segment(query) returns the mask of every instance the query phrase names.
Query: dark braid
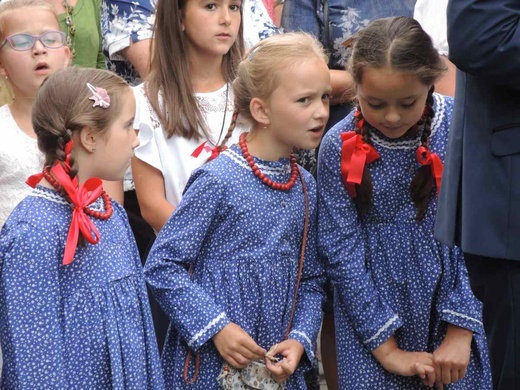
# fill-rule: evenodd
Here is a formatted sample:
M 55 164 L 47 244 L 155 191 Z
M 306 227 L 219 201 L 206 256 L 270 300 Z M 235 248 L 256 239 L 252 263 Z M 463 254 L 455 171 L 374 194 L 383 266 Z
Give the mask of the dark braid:
M 236 125 L 238 115 L 238 111 L 234 111 L 232 117 L 230 125 L 226 134 L 220 144 L 216 146 L 217 151 L 218 149 L 218 154 L 216 155 L 212 154 L 205 162 L 206 163 L 216 158 L 220 153 L 226 149 L 226 144 L 232 135 Z
M 226 134 L 221 143 L 218 147 L 219 153 L 225 150 L 225 146 L 227 142 L 230 138 L 231 137 L 236 126 L 237 120 L 239 113 L 236 109 L 233 113 L 229 128 Z
M 429 197 L 435 186 L 431 165 L 422 165 L 417 171 L 411 183 L 410 189 L 412 201 L 417 209 L 416 220 L 419 221 L 423 219 L 426 213 Z M 433 97 L 434 87 L 432 86 L 427 96 L 425 113 L 423 121 L 424 127 L 421 137 L 421 146 L 428 148 L 428 143 L 431 132 L 432 119 L 434 115 L 433 105 L 434 101 Z
M 372 206 L 373 186 L 370 173 L 366 165 L 365 167 L 361 183 L 355 185 L 357 196 L 353 200 L 360 215 L 366 215 L 370 210 Z M 362 128 L 358 128 L 358 124 L 363 118 L 361 109 L 358 102 L 357 108 L 358 114 L 354 120 L 355 128 L 356 133 L 362 136 L 364 142 L 369 143 L 370 138 L 369 129 L 369 125 L 365 119 Z

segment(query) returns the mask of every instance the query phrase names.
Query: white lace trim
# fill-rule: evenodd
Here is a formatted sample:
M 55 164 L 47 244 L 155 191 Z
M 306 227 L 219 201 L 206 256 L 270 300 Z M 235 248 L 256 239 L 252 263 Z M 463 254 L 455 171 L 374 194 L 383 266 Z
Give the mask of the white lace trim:
M 68 202 L 60 195 L 54 193 L 50 193 L 37 188 L 36 188 L 28 195 L 31 196 L 38 197 L 46 199 L 55 203 L 61 204 L 68 205 Z
M 413 149 L 417 148 L 420 144 L 420 139 L 419 137 L 415 139 L 402 141 L 388 141 L 383 139 L 376 134 L 372 133 L 370 136 L 370 140 L 372 143 L 385 148 L 392 149 Z M 433 94 L 435 109 L 435 114 L 432 120 L 432 122 L 430 138 L 434 136 L 437 131 L 442 123 L 442 118 L 444 117 L 446 109 L 446 102 L 442 95 L 435 93 Z
M 310 346 L 311 358 L 314 358 L 313 346 L 312 342 L 308 336 L 304 333 L 300 331 L 296 330 L 293 330 L 289 333 L 292 334 L 296 334 L 302 336 L 309 345 Z
M 195 96 L 200 111 L 206 114 L 211 113 L 217 113 L 222 114 L 225 110 L 232 113 L 233 109 L 233 105 L 234 97 L 231 84 L 227 84 L 220 89 L 214 92 L 208 93 L 196 93 Z
M 398 318 L 397 315 L 395 315 L 389 320 L 388 320 L 386 324 L 381 328 L 380 328 L 376 334 L 363 342 L 365 344 L 366 344 L 376 339 L 382 333 L 386 330 L 395 322 L 396 322 Z
M 468 316 L 461 313 L 456 312 L 448 309 L 445 309 L 441 311 L 444 313 L 451 314 L 456 316 L 461 317 L 465 319 L 473 321 L 479 324 L 479 325 L 483 325 L 481 321 L 478 320 Z
M 41 198 L 46 199 L 55 203 L 69 205 L 69 203 L 60 195 L 56 193 L 51 193 L 43 190 L 36 188 L 28 195 Z M 101 197 L 99 197 L 88 207 L 95 211 L 105 211 L 103 205 Z
M 205 326 L 205 327 L 192 337 L 192 339 L 188 341 L 188 346 L 192 347 L 194 343 L 208 331 L 216 324 L 222 319 L 225 318 L 225 313 L 223 312 Z
M 273 175 L 281 175 L 290 173 L 291 169 L 290 165 L 278 168 L 279 167 L 271 167 L 261 163 L 257 163 L 258 167 L 264 174 Z M 235 151 L 229 148 L 222 153 L 229 157 L 238 164 L 246 169 L 251 170 L 251 168 L 243 156 Z

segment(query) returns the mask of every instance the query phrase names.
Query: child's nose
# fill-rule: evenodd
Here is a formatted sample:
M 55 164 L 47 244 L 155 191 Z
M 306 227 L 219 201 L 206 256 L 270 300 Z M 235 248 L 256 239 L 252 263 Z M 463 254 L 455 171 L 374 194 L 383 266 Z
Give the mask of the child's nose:
M 387 122 L 394 123 L 399 122 L 401 118 L 400 114 L 395 110 L 390 110 L 385 113 L 385 119 Z

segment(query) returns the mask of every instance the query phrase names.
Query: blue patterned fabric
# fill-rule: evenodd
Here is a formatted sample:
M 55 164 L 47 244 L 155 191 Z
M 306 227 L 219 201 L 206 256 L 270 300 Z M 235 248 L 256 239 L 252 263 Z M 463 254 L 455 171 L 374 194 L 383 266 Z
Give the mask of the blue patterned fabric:
M 113 202 L 114 212 L 111 218 L 105 221 L 91 218 L 100 232 L 101 240 L 95 245 L 78 246 L 73 263 L 67 266 L 62 265 L 64 246 L 71 218 L 71 208 L 56 191 L 39 186 L 18 205 L 5 224 L 0 235 L 0 338 L 4 356 L 1 389 L 163 389 L 164 385 L 140 259 L 125 213 L 121 206 Z M 100 197 L 93 205 L 93 209 L 103 211 L 103 205 Z
M 214 335 L 230 322 L 238 324 L 265 350 L 284 340 L 294 296 L 305 216 L 305 205 L 301 182 L 297 181 L 290 191 L 276 191 L 262 183 L 253 173 L 236 144 L 213 161 L 194 171 L 179 205 L 160 232 L 145 264 L 145 275 L 158 301 L 172 321 L 162 358 L 167 388 L 217 389 L 216 379 L 223 361 L 211 340 Z M 305 349 L 299 368 L 288 380 L 287 389 L 304 389 L 303 371 L 308 369 L 313 358 L 321 319 L 323 268 L 316 258 L 315 234 L 316 202 L 316 186 L 311 174 L 302 170 L 308 189 L 310 205 L 310 227 L 304 266 L 295 313 L 289 337 L 300 342 Z M 272 162 L 255 159 L 260 169 L 273 180 L 286 183 L 291 172 L 289 159 Z M 200 354 L 200 369 L 195 383 L 188 386 L 183 379 L 183 366 L 189 349 Z M 190 361 L 189 378 L 193 377 L 195 358 Z
M 101 6 L 101 24 L 103 39 L 103 51 L 107 59 L 107 68 L 124 78 L 131 85 L 138 85 L 141 81 L 134 67 L 119 52 L 128 47 L 133 43 L 152 38 L 155 15 L 156 0 L 103 0 Z
M 447 387 L 451 389 L 491 389 L 488 358 L 481 318 L 481 305 L 472 294 L 462 253 L 458 248 L 452 250 L 433 239 L 433 230 L 437 201 L 434 190 L 429 200 L 426 216 L 421 222 L 415 222 L 416 209 L 412 202 L 409 190 L 412 178 L 419 167 L 415 157 L 421 133 L 409 134 L 397 139 L 389 139 L 372 127 L 370 134 L 371 143 L 380 154 L 380 159 L 367 166 L 373 182 L 373 207 L 366 216 L 359 217 L 355 206 L 344 187 L 340 172 L 341 133 L 354 130 L 353 112 L 328 132 L 322 142 L 318 165 L 319 211 L 318 246 L 320 253 L 327 257 L 327 272 L 335 287 L 335 312 L 339 383 L 340 389 L 420 389 L 422 385 L 417 377 L 402 377 L 386 372 L 372 355 L 372 351 L 393 335 L 402 350 L 434 352 L 444 338 L 448 323 L 472 330 L 474 334 L 471 358 L 465 379 Z M 444 161 L 453 102 L 451 98 L 435 94 L 435 112 L 429 146 Z

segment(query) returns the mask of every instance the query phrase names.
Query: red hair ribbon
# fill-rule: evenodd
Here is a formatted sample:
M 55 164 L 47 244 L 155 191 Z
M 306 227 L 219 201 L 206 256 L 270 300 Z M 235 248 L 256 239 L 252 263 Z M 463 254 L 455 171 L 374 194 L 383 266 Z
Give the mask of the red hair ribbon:
M 62 264 L 67 265 L 73 261 L 74 255 L 77 247 L 80 231 L 87 242 L 93 244 L 97 244 L 100 239 L 99 232 L 89 217 L 85 214 L 84 209 L 95 201 L 101 195 L 102 189 L 102 181 L 98 178 L 91 178 L 86 181 L 78 188 L 78 180 L 77 176 L 71 179 L 68 173 L 70 169 L 70 153 L 74 142 L 69 141 L 65 147 L 66 156 L 64 166 L 57 162 L 51 170 L 51 172 L 70 198 L 73 206 L 73 212 L 65 247 L 64 256 Z M 26 182 L 34 188 L 40 182 L 43 177 L 43 173 L 38 173 L 28 178 Z
M 435 153 L 431 153 L 428 148 L 424 146 L 420 146 L 417 150 L 416 155 L 417 161 L 422 165 L 430 165 L 431 170 L 435 180 L 437 191 L 437 195 L 439 194 L 441 185 L 441 181 L 443 169 L 443 164 L 439 156 Z
M 363 127 L 365 123 L 365 119 L 363 118 L 361 116 L 361 113 L 357 108 L 354 115 L 354 117 L 358 119 L 357 120 L 356 127 L 361 130 Z M 360 119 L 359 119 L 360 117 L 362 118 Z
M 349 195 L 353 198 L 357 196 L 355 188 L 355 184 L 361 184 L 365 165 L 371 163 L 380 157 L 377 151 L 370 145 L 365 142 L 362 136 L 354 132 L 346 132 L 341 134 L 342 143 L 341 158 L 341 173 Z

